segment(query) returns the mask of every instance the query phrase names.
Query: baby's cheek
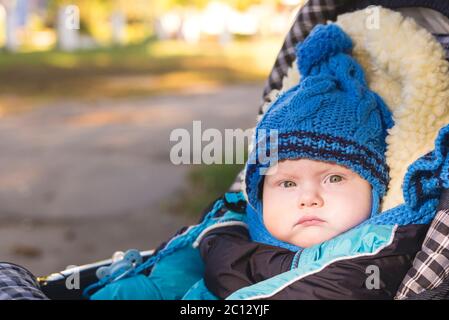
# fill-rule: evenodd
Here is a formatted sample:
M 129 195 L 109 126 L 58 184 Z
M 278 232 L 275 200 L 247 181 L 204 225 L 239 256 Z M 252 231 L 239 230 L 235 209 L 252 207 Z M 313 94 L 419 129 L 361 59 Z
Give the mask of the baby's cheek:
M 328 224 L 331 229 L 337 231 L 341 233 L 346 231 L 362 222 L 368 218 L 370 213 L 370 205 L 367 206 L 365 203 L 361 203 L 356 199 L 352 198 L 348 198 L 343 201 L 335 201 L 330 208 L 332 208 L 329 217 Z
M 285 229 L 280 219 L 273 219 L 273 217 L 265 217 L 264 215 L 264 223 L 265 227 L 272 236 L 279 240 L 284 241 L 286 240 L 285 237 L 286 234 Z
M 263 222 L 268 231 L 273 234 L 273 231 L 277 230 L 279 222 L 280 219 L 277 219 L 276 214 L 277 216 L 276 212 L 277 210 L 275 206 L 272 206 L 272 203 L 265 203 L 264 201 L 263 212 Z
M 364 206 L 363 204 L 359 204 L 353 206 L 349 208 L 348 207 L 347 213 L 343 219 L 341 219 L 341 224 L 342 232 L 346 231 L 356 226 L 364 221 L 369 218 L 370 212 L 370 206 Z
M 292 227 L 291 223 L 291 217 L 288 216 L 288 212 L 283 210 L 279 206 L 275 207 L 264 209 L 263 216 L 263 222 L 266 228 L 270 233 L 271 235 L 280 240 L 285 241 L 289 234 L 289 229 L 290 231 Z
M 348 203 L 351 208 L 351 212 L 355 213 L 353 218 L 356 220 L 362 221 L 369 218 L 371 212 L 372 202 L 372 189 L 368 182 L 364 180 L 362 180 L 357 183 L 351 186 L 352 189 L 348 191 L 349 196 L 347 200 Z
M 353 201 L 353 208 L 352 212 L 354 212 L 354 214 L 353 218 L 356 222 L 358 221 L 359 223 L 369 218 L 369 217 L 371 213 L 372 202 L 372 198 L 371 193 L 362 196 L 357 199 L 357 200 Z
M 360 221 L 367 219 L 370 215 L 372 202 L 371 187 L 364 183 L 359 185 L 356 184 L 350 187 L 349 190 L 346 190 L 345 195 L 340 198 L 339 207 L 341 211 L 346 211 L 349 219 L 355 222 Z

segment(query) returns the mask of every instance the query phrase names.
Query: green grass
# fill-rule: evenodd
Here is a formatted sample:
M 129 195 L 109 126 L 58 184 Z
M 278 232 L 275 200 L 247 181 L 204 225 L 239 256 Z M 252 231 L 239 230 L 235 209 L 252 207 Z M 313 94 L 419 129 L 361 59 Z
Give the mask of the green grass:
M 216 86 L 228 84 L 263 81 L 269 73 L 280 45 L 279 39 L 259 41 L 252 40 L 236 41 L 225 48 L 212 41 L 192 45 L 177 41 L 167 41 L 161 42 L 151 39 L 142 43 L 128 46 L 71 52 L 63 52 L 55 50 L 41 52 L 13 53 L 0 52 L 0 108 L 8 108 L 2 97 L 9 96 L 26 98 L 28 103 L 58 99 L 65 99 L 69 98 L 81 100 L 86 99 L 119 98 L 135 96 L 143 96 L 174 92 L 197 86 Z M 15 103 L 11 103 L 13 109 Z
M 199 217 L 203 210 L 215 199 L 227 191 L 234 181 L 238 173 L 243 169 L 243 165 L 231 164 L 224 164 L 222 165 L 195 165 L 190 171 L 184 187 L 178 194 L 174 196 L 175 200 L 172 198 L 167 200 L 162 206 L 165 211 L 188 216 Z

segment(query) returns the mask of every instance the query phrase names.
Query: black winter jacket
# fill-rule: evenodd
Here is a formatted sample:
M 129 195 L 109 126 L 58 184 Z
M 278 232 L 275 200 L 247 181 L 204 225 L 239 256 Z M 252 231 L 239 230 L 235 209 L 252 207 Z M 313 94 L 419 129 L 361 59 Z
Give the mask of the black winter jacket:
M 429 225 L 415 224 L 397 227 L 393 241 L 379 252 L 374 255 L 362 257 L 350 258 L 334 262 L 322 269 L 290 284 L 280 291 L 273 295 L 268 299 L 393 299 L 400 284 L 405 275 L 412 265 L 413 260 L 420 247 Z M 208 289 L 219 298 L 224 299 L 237 290 L 257 283 L 294 268 L 293 262 L 295 253 L 286 249 L 263 244 L 250 241 L 247 229 L 242 226 L 230 226 L 211 230 L 200 242 L 200 252 L 205 264 L 204 280 Z M 378 269 L 378 280 L 377 284 L 373 277 Z

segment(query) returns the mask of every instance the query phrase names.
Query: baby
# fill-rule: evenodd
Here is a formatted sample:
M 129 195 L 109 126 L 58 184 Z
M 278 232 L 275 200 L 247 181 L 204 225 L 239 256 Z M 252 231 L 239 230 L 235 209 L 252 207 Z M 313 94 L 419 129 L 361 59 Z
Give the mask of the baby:
M 256 127 L 253 148 L 245 168 L 244 194 L 247 200 L 245 209 L 215 210 L 223 202 L 216 202 L 200 223 L 174 239 L 155 256 L 159 259 L 148 277 L 142 274 L 110 283 L 93 295 L 92 299 L 316 299 L 378 299 L 393 298 L 420 247 L 428 226 L 416 218 L 425 211 L 418 214 L 405 205 L 379 215 L 381 201 L 386 192 L 389 181 L 388 167 L 385 158 L 387 130 L 393 126 L 392 115 L 382 99 L 368 88 L 362 68 L 350 55 L 353 42 L 337 25 L 318 25 L 298 48 L 297 53 L 301 82 L 282 94 L 272 103 Z M 381 277 L 374 290 L 366 285 L 367 270 L 373 266 L 381 269 Z
M 200 243 L 200 252 L 205 263 L 204 288 L 219 298 L 239 299 L 255 292 L 250 289 L 242 295 L 231 295 L 241 289 L 294 270 L 301 262 L 304 269 L 312 268 L 333 256 L 342 253 L 338 258 L 363 252 L 365 244 L 361 243 L 380 234 L 379 228 L 355 233 L 355 229 L 363 223 L 378 216 L 381 200 L 387 189 L 389 178 L 385 158 L 387 130 L 393 126 L 392 115 L 381 98 L 367 86 L 362 68 L 350 55 L 352 41 L 337 25 L 320 25 L 298 47 L 297 52 L 301 81 L 298 85 L 283 93 L 271 104 L 256 128 L 254 139 L 255 144 L 245 169 L 245 188 L 247 200 L 247 225 L 249 232 L 241 225 L 226 226 L 208 231 Z M 270 298 L 287 299 L 342 298 L 392 298 L 410 266 L 424 234 L 424 227 L 417 233 L 413 233 L 404 251 L 399 252 L 392 247 L 375 255 L 372 250 L 363 255 L 371 258 L 349 259 L 299 281 L 288 281 L 282 286 L 275 280 Z M 371 265 L 382 267 L 382 287 L 378 290 L 367 290 L 365 268 Z M 275 144 L 276 150 L 270 161 L 260 161 L 270 148 Z M 269 142 L 266 132 L 276 130 L 277 139 Z M 198 297 L 194 289 L 184 298 L 193 299 Z M 261 292 L 271 287 L 259 285 Z
M 346 232 L 369 218 L 372 210 L 372 189 L 370 183 L 348 168 L 334 163 L 302 158 L 301 159 L 283 160 L 270 168 L 264 177 L 262 190 L 263 224 L 269 234 L 281 243 L 275 244 L 258 239 L 260 242 L 251 241 L 247 229 L 241 226 L 233 226 L 218 228 L 207 233 L 200 243 L 200 251 L 206 266 L 204 279 L 207 287 L 216 297 L 223 299 L 239 289 L 270 278 L 290 270 L 297 250 L 317 245 Z M 411 263 L 409 258 L 403 265 L 402 272 L 406 273 Z M 290 299 L 311 297 L 302 297 L 289 294 L 286 298 Z M 412 250 L 418 250 L 419 246 L 414 246 Z M 401 269 L 396 263 L 396 271 Z M 188 295 L 186 299 L 196 298 Z

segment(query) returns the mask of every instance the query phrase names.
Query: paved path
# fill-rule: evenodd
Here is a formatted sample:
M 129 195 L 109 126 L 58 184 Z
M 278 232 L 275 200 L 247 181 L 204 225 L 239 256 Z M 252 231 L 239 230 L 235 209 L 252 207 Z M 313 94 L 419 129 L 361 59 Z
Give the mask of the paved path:
M 247 128 L 254 125 L 261 91 L 261 85 L 247 85 L 173 95 L 85 104 L 69 102 L 46 106 L 25 114 L 0 119 L 0 236 L 0 260 L 8 260 L 24 264 L 39 275 L 70 264 L 84 263 L 109 256 L 115 249 L 125 250 L 131 247 L 146 249 L 156 245 L 181 226 L 191 220 L 173 215 L 161 214 L 158 203 L 182 186 L 189 166 L 174 166 L 169 159 L 170 148 L 174 143 L 169 141 L 170 132 L 176 128 L 185 128 L 192 132 L 192 120 L 201 120 L 203 129 L 216 128 L 222 131 L 226 128 Z

